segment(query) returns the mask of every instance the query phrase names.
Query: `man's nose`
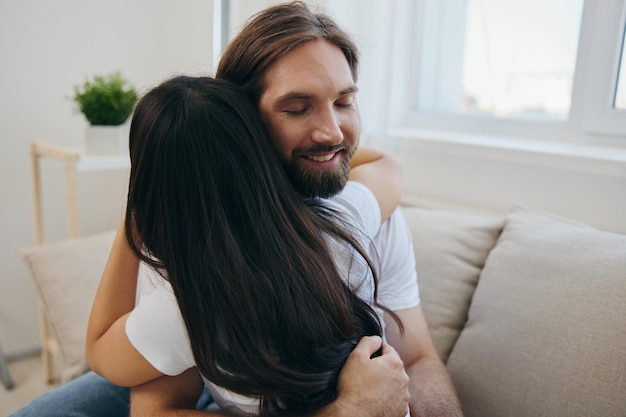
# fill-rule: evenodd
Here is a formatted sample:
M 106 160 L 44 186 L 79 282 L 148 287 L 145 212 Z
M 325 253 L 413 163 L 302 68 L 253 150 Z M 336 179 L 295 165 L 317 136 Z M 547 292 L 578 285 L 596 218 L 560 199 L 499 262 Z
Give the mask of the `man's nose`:
M 342 142 L 344 138 L 339 119 L 333 109 L 329 109 L 320 113 L 320 114 L 316 121 L 312 136 L 312 140 L 317 143 L 329 145 L 336 145 Z

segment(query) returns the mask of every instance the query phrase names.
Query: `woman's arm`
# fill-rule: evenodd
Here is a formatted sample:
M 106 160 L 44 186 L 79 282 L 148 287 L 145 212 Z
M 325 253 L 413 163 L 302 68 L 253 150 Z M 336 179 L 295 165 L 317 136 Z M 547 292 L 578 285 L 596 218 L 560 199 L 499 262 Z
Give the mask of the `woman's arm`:
M 409 379 L 404 370 L 402 361 L 394 349 L 378 336 L 362 338 L 356 348 L 349 356 L 345 366 L 341 370 L 338 383 L 338 398 L 328 406 L 307 416 L 310 417 L 335 417 L 348 416 L 371 417 L 377 416 L 404 417 L 407 413 L 409 397 Z M 131 391 L 131 417 L 164 416 L 232 416 L 224 411 L 206 411 L 194 409 L 201 393 L 203 384 L 196 368 L 191 368 L 175 377 L 164 376 L 141 386 L 134 387 Z M 382 343 L 382 355 L 372 359 L 372 354 L 381 348 Z
M 361 182 L 373 192 L 377 200 L 381 210 L 381 219 L 383 222 L 388 219 L 399 204 L 400 200 L 402 185 L 402 167 L 399 161 L 390 155 L 370 148 L 359 147 L 352 158 L 351 163 L 351 170 L 349 179 L 353 181 Z
M 178 417 L 187 416 L 222 416 L 227 415 L 220 412 L 215 413 L 194 409 L 202 391 L 203 383 L 196 368 L 191 368 L 176 377 L 163 376 L 153 381 L 132 388 L 130 403 L 130 417 L 167 416 L 174 416 Z
M 124 222 L 122 222 L 118 230 L 93 303 L 88 324 L 85 353 L 87 362 L 91 369 L 118 385 L 127 386 L 132 386 L 149 381 L 161 375 L 133 346 L 128 339 L 125 329 L 126 320 L 135 305 L 136 290 L 139 261 L 131 249 L 126 239 Z

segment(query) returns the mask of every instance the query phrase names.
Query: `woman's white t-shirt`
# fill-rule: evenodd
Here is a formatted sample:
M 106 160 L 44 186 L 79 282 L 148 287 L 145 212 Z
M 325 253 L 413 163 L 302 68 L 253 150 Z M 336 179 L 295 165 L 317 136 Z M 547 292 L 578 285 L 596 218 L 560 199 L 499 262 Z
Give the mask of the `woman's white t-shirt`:
M 349 181 L 341 193 L 331 199 L 319 200 L 322 204 L 341 214 L 343 218 L 354 230 L 354 236 L 372 259 L 379 271 L 378 302 L 393 311 L 417 306 L 420 302 L 410 230 L 399 209 L 381 226 L 380 209 L 372 192 L 362 184 Z M 170 284 L 143 263 L 140 267 L 140 281 L 139 298 L 136 306 L 129 316 L 126 325 L 126 332 L 130 341 L 151 365 L 166 375 L 177 375 L 194 366 L 195 362 L 184 322 Z M 349 287 L 360 297 L 371 304 L 374 296 L 374 287 L 370 272 L 360 256 L 355 256 L 354 249 L 345 244 L 330 240 L 329 244 L 339 271 Z M 235 413 L 247 413 L 258 414 L 259 401 L 255 398 L 247 397 L 234 393 L 215 385 L 203 377 L 206 386 L 220 409 Z M 380 316 L 381 311 L 376 309 Z

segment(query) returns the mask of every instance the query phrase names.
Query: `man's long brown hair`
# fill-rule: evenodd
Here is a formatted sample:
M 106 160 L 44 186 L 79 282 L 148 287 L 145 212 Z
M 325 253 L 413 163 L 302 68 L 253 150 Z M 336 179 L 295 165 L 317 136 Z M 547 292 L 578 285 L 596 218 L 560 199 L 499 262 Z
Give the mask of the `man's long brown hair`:
M 131 168 L 126 217 L 127 239 L 137 256 L 160 271 L 171 283 L 188 332 L 194 357 L 200 373 L 216 384 L 238 393 L 260 397 L 262 415 L 304 415 L 335 400 L 337 376 L 348 355 L 362 336 L 382 333 L 379 318 L 368 304 L 357 297 L 340 276 L 329 247 L 329 240 L 342 242 L 353 250 L 354 262 L 362 262 L 368 275 L 353 280 L 375 279 L 375 269 L 358 242 L 340 219 L 340 215 L 325 208 L 308 206 L 290 183 L 266 135 L 256 108 L 242 91 L 227 81 L 208 78 L 178 77 L 165 82 L 142 97 L 137 105 L 131 122 L 130 143 Z
M 322 12 L 314 12 L 304 2 L 296 1 L 295 2 L 280 4 L 263 10 L 252 17 L 224 51 L 217 69 L 216 78 L 226 79 L 241 87 L 250 95 L 257 105 L 263 92 L 262 77 L 267 68 L 287 53 L 305 42 L 316 40 L 325 40 L 341 49 L 349 65 L 354 83 L 358 81 L 359 51 L 351 36 L 344 30 L 328 15 Z

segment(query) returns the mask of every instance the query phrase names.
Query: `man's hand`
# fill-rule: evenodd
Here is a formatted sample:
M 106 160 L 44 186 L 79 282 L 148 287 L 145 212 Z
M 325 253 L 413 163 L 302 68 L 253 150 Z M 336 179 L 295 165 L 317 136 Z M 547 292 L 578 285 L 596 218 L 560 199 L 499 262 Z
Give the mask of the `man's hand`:
M 409 391 L 409 378 L 404 370 L 403 362 L 392 347 L 377 336 L 362 338 L 354 350 L 349 356 L 339 375 L 338 384 L 338 398 L 326 411 L 332 415 L 386 417 L 403 417 L 407 414 L 410 396 Z M 382 347 L 382 356 L 371 358 Z

